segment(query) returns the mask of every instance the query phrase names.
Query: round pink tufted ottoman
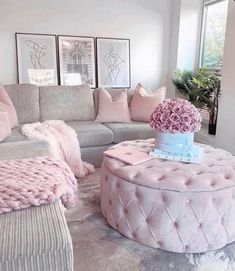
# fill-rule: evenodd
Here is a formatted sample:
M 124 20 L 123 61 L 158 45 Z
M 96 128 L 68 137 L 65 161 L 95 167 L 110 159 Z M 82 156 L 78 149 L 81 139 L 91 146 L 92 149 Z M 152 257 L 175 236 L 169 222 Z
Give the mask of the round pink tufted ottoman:
M 103 214 L 111 226 L 127 237 L 149 246 L 175 252 L 201 252 L 220 248 L 235 240 L 235 159 L 230 153 L 204 145 L 205 152 L 203 161 L 201 165 L 184 163 L 159 159 L 155 159 L 133 166 L 128 165 L 118 160 L 105 156 L 103 162 L 101 172 L 101 206 Z M 148 152 L 154 147 L 154 139 L 123 142 L 114 147 L 128 146 L 141 151 Z

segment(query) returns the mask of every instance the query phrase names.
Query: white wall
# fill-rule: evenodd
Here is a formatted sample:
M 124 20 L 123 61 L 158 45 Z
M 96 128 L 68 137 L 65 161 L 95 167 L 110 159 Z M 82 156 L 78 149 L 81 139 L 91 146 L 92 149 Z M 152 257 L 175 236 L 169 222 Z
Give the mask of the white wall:
M 218 146 L 232 152 L 235 155 L 235 55 L 234 51 L 235 49 L 235 4 L 234 0 L 230 0 L 228 10 L 228 14 L 227 23 L 225 44 L 223 69 L 221 86 L 222 90 L 222 94 L 219 106 L 219 111 L 217 133 L 216 137 L 217 145 Z
M 12 83 L 16 83 L 17 75 L 15 41 L 14 36 L 15 32 L 47 33 L 58 34 L 97 36 L 124 38 L 130 38 L 131 42 L 131 66 L 132 84 L 133 88 L 139 81 L 148 87 L 155 88 L 167 83 L 169 56 L 169 48 L 171 17 L 171 0 L 108 0 L 36 0 L 0 0 L 0 82 L 5 84 Z
M 174 0 L 172 4 L 172 11 L 171 15 L 172 19 L 171 24 L 171 36 L 170 45 L 171 43 L 170 52 L 169 68 L 168 79 L 168 85 L 167 83 L 168 94 L 169 98 L 174 98 L 175 96 L 175 88 L 172 83 L 172 76 L 174 71 L 177 67 L 178 56 L 179 42 L 179 34 L 180 18 L 181 4 L 181 0 Z

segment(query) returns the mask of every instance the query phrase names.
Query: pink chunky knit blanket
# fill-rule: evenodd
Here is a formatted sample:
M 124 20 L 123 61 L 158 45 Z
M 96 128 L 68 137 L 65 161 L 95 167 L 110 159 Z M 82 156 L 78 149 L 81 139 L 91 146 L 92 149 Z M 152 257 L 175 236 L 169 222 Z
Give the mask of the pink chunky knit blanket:
M 73 207 L 76 201 L 77 195 L 77 181 L 73 173 L 69 167 L 65 162 L 56 160 L 52 158 L 42 157 L 44 158 L 38 157 L 40 158 L 18 160 L 0 161 L 0 214 L 16 210 L 27 208 L 31 206 L 36 206 L 44 204 L 49 204 L 61 198 L 63 205 L 67 208 Z
M 21 132 L 29 138 L 35 140 L 42 140 L 48 142 L 51 154 L 54 158 L 59 159 L 66 161 L 72 170 L 76 177 L 83 177 L 90 174 L 94 172 L 94 167 L 90 164 L 82 161 L 81 158 L 80 147 L 76 132 L 62 121 L 58 120 L 51 120 L 40 123 L 40 122 L 30 124 L 26 124 L 22 127 Z

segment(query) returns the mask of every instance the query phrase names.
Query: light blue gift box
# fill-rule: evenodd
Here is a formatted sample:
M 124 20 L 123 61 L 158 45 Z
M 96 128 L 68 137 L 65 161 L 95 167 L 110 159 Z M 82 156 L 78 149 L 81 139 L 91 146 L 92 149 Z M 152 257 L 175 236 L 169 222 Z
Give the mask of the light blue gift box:
M 199 146 L 194 144 L 194 133 L 170 133 L 166 132 L 156 131 L 156 135 L 155 148 L 150 154 L 158 158 L 171 160 L 187 162 L 192 163 L 201 163 L 203 158 L 203 154 L 204 150 Z

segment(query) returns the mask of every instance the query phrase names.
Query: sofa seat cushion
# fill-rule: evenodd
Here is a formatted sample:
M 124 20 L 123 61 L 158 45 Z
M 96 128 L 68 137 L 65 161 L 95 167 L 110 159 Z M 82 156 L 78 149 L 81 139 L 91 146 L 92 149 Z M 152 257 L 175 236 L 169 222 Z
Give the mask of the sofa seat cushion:
M 155 130 L 150 127 L 149 123 L 145 122 L 132 122 L 130 123 L 104 123 L 104 125 L 113 131 L 114 137 L 114 143 L 118 143 L 124 141 L 139 139 L 146 139 L 155 137 Z
M 86 147 L 99 146 L 111 144 L 113 141 L 113 132 L 108 128 L 102 124 L 101 123 L 97 123 L 93 121 L 70 121 L 65 123 L 67 124 L 75 130 L 78 136 L 80 147 Z
M 45 86 L 39 87 L 40 105 L 40 117 L 41 121 L 50 120 L 62 120 L 66 121 L 77 120 L 95 120 L 95 112 L 93 96 L 93 92 L 88 85 L 80 85 L 78 86 Z
M 30 84 L 16 84 L 12 85 L 5 85 L 4 88 L 5 88 L 15 107 L 17 114 L 19 122 L 20 123 L 28 123 L 40 121 L 39 120 L 40 115 L 39 110 L 39 90 L 37 86 Z
M 10 142 L 25 141 L 29 141 L 29 139 L 21 133 L 21 129 L 22 125 L 19 126 L 11 130 L 11 136 L 10 136 L 3 141 L 5 142 Z

